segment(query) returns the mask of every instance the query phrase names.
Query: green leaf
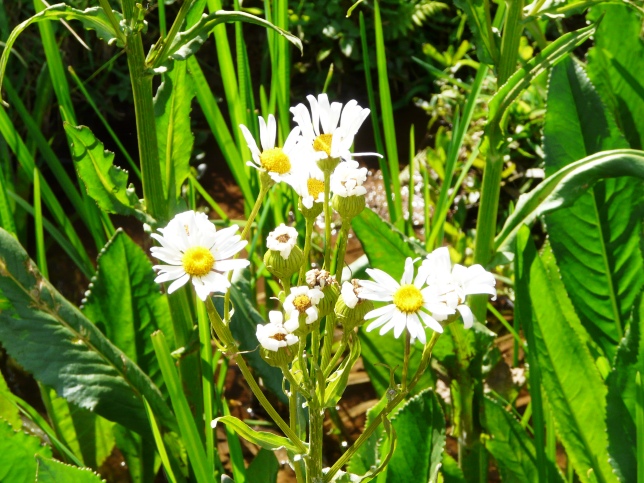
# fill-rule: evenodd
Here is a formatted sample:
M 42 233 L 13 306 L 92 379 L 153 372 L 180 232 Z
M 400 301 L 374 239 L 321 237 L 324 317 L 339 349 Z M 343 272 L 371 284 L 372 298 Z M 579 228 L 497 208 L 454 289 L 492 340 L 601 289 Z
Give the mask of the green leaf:
M 22 422 L 19 409 L 16 404 L 13 403 L 10 391 L 1 372 L 0 374 L 0 419 L 6 421 L 14 430 L 18 430 L 22 428 Z
M 404 270 L 404 264 L 407 257 L 413 258 L 426 255 L 425 250 L 405 236 L 392 225 L 384 220 L 372 210 L 367 208 L 352 220 L 352 227 L 362 245 L 372 267 L 385 271 L 395 279 L 399 280 Z
M 462 471 L 455 459 L 446 452 L 443 455 L 443 463 L 441 468 L 441 472 L 443 476 L 444 483 L 466 483 L 466 481 Z
M 632 317 L 627 333 L 620 343 L 615 359 L 613 368 L 607 379 L 608 392 L 607 397 L 607 425 L 609 448 L 611 463 L 613 467 L 622 481 L 637 481 L 637 472 L 638 460 L 636 452 L 637 442 L 635 422 L 637 402 L 636 395 L 636 376 L 637 372 L 644 373 L 644 340 L 642 336 L 644 328 L 644 297 L 640 294 L 634 306 Z
M 355 363 L 360 356 L 361 352 L 360 343 L 360 339 L 352 331 L 349 342 L 350 352 L 349 356 L 344 358 L 337 370 L 326 379 L 326 386 L 324 396 L 324 402 L 323 407 L 335 407 L 345 390 L 347 385 L 350 373 Z
M 495 249 L 499 252 L 511 252 L 518 231 L 524 224 L 531 225 L 537 217 L 571 205 L 592 186 L 600 179 L 624 176 L 631 176 L 644 179 L 644 152 L 640 151 L 623 149 L 619 150 L 606 151 L 589 156 L 566 166 L 547 178 L 529 193 L 520 196 L 513 213 L 508 218 L 500 233 L 495 239 Z
M 240 11 L 228 11 L 220 10 L 208 15 L 203 15 L 199 22 L 189 29 L 178 34 L 167 51 L 166 58 L 157 58 L 153 59 L 154 65 L 157 66 L 166 62 L 167 58 L 178 60 L 185 60 L 196 52 L 207 39 L 213 28 L 219 24 L 242 21 L 272 29 L 292 43 L 302 52 L 302 44 L 299 38 L 292 34 L 259 17 Z
M 579 45 L 595 33 L 595 25 L 589 26 L 563 35 L 543 49 L 539 54 L 526 63 L 524 67 L 516 71 L 496 93 L 489 102 L 489 112 L 488 129 L 497 129 L 506 113 L 508 108 L 529 85 L 536 78 L 566 56 Z
M 456 0 L 455 4 L 466 13 L 467 19 L 475 39 L 476 39 L 477 53 L 480 62 L 493 66 L 498 62 L 499 53 L 497 45 L 498 39 L 493 32 L 491 19 L 489 9 L 485 9 L 487 4 L 484 0 Z
M 538 468 L 534 443 L 532 439 L 513 414 L 506 410 L 500 402 L 487 397 L 484 398 L 484 426 L 490 436 L 485 440 L 485 447 L 496 460 L 503 481 L 539 482 Z M 551 478 L 547 481 L 563 483 L 563 479 L 553 463 L 546 461 L 550 467 L 548 473 Z
M 435 394 L 432 389 L 427 389 L 412 398 L 392 417 L 391 422 L 397 436 L 397 447 L 385 471 L 378 477 L 378 481 L 385 483 L 437 481 L 437 477 L 441 462 L 446 439 L 445 417 Z
M 166 72 L 154 98 L 154 108 L 162 179 L 165 185 L 166 197 L 171 204 L 180 196 L 182 185 L 189 175 L 190 169 L 190 160 L 194 142 L 190 121 L 191 103 L 195 93 L 191 77 L 188 76 L 186 62 L 173 61 L 170 70 Z
M 622 5 L 604 5 L 593 8 L 587 18 L 596 19 L 603 15 L 594 38 L 594 46 L 588 51 L 588 74 L 633 149 L 640 149 L 644 148 L 644 119 L 641 114 L 644 110 L 644 84 L 640 75 L 644 67 L 644 45 L 641 38 L 641 15 L 621 1 Z
M 95 473 L 89 468 L 81 468 L 65 464 L 55 460 L 43 457 L 39 455 L 36 457 L 37 463 L 37 475 L 35 481 L 38 483 L 57 483 L 64 482 L 85 483 L 101 483 L 105 482 Z
M 524 279 L 528 285 L 534 313 L 533 329 L 536 346 L 528 349 L 536 353 L 542 373 L 542 381 L 557 428 L 557 432 L 576 471 L 583 483 L 592 481 L 588 475 L 591 471 L 598 480 L 608 483 L 617 481 L 608 462 L 605 399 L 607 391 L 593 360 L 577 331 L 583 329 L 569 301 L 565 302 L 567 296 L 558 275 L 558 271 L 550 252 L 541 257 L 537 256 L 533 243 L 529 241 L 524 252 L 525 265 L 530 267 L 529 276 Z M 523 319 L 524 324 L 531 322 Z
M 4 77 L 9 56 L 13 46 L 20 34 L 30 25 L 37 22 L 62 19 L 67 20 L 77 20 L 81 22 L 86 29 L 95 30 L 98 37 L 110 43 L 117 41 L 117 34 L 113 29 L 111 24 L 104 10 L 100 7 L 92 7 L 85 10 L 78 10 L 62 3 L 50 6 L 16 26 L 7 39 L 0 61 L 0 87 Z M 112 12 L 118 22 L 123 20 L 122 15 L 116 11 Z
M 378 443 L 383 433 L 383 429 L 379 426 L 365 442 L 363 445 L 358 448 L 347 464 L 347 470 L 352 474 L 365 474 L 377 466 L 379 458 L 378 449 Z M 385 406 L 388 400 L 383 396 L 377 404 L 368 410 L 366 414 L 365 427 L 368 427 Z
M 276 483 L 277 479 L 277 474 L 280 466 L 274 452 L 262 448 L 257 454 L 246 470 L 247 481 L 255 483 Z
M 123 231 L 119 229 L 101 252 L 97 261 L 97 271 L 90 284 L 89 291 L 83 303 L 82 311 L 106 335 L 108 339 L 120 349 L 147 374 L 160 390 L 164 385 L 150 337 L 155 330 L 162 330 L 172 346 L 172 323 L 167 298 L 161 295 L 157 285 L 154 281 L 154 273 L 149 259 L 140 247 Z
M 244 422 L 233 416 L 223 416 L 213 420 L 213 426 L 221 422 L 232 428 L 238 435 L 246 440 L 263 448 L 272 451 L 283 448 L 296 454 L 300 454 L 299 448 L 288 439 L 270 432 L 258 431 L 254 430 Z
M 611 360 L 614 355 L 616 345 L 621 338 L 634 300 L 644 283 L 643 258 L 640 250 L 643 182 L 630 178 L 616 178 L 598 182 L 582 194 L 573 205 L 546 216 L 546 223 L 551 245 L 561 271 L 561 276 L 582 323 L 593 339 Z M 607 116 L 601 101 L 580 65 L 569 59 L 553 67 L 549 84 L 548 101 L 544 132 L 545 170 L 548 176 L 581 158 L 601 151 L 629 147 L 611 117 Z
M 52 457 L 51 450 L 48 446 L 44 446 L 39 438 L 20 431 L 14 431 L 10 425 L 5 420 L 0 420 L 0 481 L 7 482 L 28 482 L 35 481 L 37 468 L 36 461 L 33 457 L 38 454 L 48 457 Z
M 51 419 L 55 421 L 57 433 L 71 451 L 82 460 L 84 466 L 98 469 L 112 452 L 115 444 L 115 439 L 112 431 L 113 423 L 87 410 L 69 403 L 61 397 L 56 397 L 53 390 L 45 389 L 50 391 L 52 407 Z
M 70 147 L 77 171 L 84 183 L 88 193 L 103 211 L 125 215 L 134 215 L 142 221 L 149 223 L 153 221 L 143 213 L 141 204 L 135 192 L 133 186 L 127 187 L 128 172 L 114 165 L 114 153 L 105 150 L 103 145 L 87 126 L 73 126 L 65 121 L 64 127 L 71 143 Z
M 58 394 L 70 402 L 137 431 L 144 431 L 149 427 L 141 396 L 146 398 L 163 424 L 171 429 L 175 427 L 174 420 L 157 387 L 126 355 L 117 348 L 74 306 L 57 292 L 53 286 L 42 276 L 19 243 L 7 232 L 0 229 L 0 307 L 0 341 L 9 354 L 39 381 L 54 388 Z

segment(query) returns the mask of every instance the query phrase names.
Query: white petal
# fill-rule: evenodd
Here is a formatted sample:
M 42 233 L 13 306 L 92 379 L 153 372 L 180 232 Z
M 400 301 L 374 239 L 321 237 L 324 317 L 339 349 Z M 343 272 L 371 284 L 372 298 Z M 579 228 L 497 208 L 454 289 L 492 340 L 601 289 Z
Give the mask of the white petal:
M 372 310 L 365 315 L 365 319 L 372 319 L 387 314 L 392 314 L 396 309 L 395 305 L 389 304 L 382 307 Z M 349 283 L 348 281 L 344 283 Z
M 379 269 L 367 269 L 366 271 L 376 282 L 382 286 L 392 290 L 392 292 L 400 288 L 400 284 L 389 275 L 383 271 Z
M 436 332 L 443 333 L 443 328 L 440 323 L 428 314 L 420 310 L 418 313 L 424 324 Z
M 472 327 L 474 320 L 474 316 L 470 308 L 466 305 L 460 305 L 455 308 L 458 310 L 462 317 L 465 329 L 468 329 Z
M 240 128 L 248 146 L 253 156 L 259 158 L 260 155 L 260 151 L 253 136 L 246 126 L 240 123 Z
M 180 278 L 176 280 L 168 287 L 167 292 L 169 294 L 173 293 L 175 291 L 179 288 L 187 283 L 190 278 L 190 275 L 186 274 Z
M 217 261 L 214 268 L 220 272 L 226 272 L 238 269 L 242 269 L 250 265 L 250 261 L 243 259 L 231 259 L 229 260 L 225 260 Z
M 307 98 L 311 107 L 311 114 L 313 131 L 314 131 L 316 136 L 320 134 L 319 124 L 320 122 L 320 110 L 317 101 L 313 95 L 308 95 Z
M 290 132 L 285 142 L 283 147 L 283 151 L 288 154 L 294 147 L 298 141 L 300 135 L 301 129 L 298 125 Z
M 268 117 L 267 134 L 267 143 L 264 149 L 270 149 L 275 147 L 277 131 L 276 122 L 274 116 L 270 113 Z
M 413 279 L 413 273 L 414 269 L 413 264 L 413 260 L 411 257 L 407 257 L 405 261 L 405 266 L 401 281 L 401 285 L 404 285 L 411 284 Z

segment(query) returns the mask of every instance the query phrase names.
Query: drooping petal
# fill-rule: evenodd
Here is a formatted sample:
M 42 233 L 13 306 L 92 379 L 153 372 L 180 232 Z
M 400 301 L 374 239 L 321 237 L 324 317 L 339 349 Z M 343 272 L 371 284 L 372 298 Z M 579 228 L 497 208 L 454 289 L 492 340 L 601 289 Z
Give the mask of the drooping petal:
M 251 133 L 245 125 L 240 124 L 240 128 L 248 146 L 253 156 L 259 158 L 260 154 L 260 151 L 254 138 Z
M 464 326 L 467 330 L 473 326 L 474 316 L 470 308 L 466 305 L 460 305 L 456 307 L 461 315 L 463 320 Z
M 176 280 L 168 287 L 167 291 L 168 295 L 172 293 L 187 283 L 190 278 L 190 275 L 186 274 Z
M 439 333 L 443 333 L 443 328 L 440 323 L 431 316 L 423 311 L 419 311 L 418 313 L 421 319 L 426 326 Z

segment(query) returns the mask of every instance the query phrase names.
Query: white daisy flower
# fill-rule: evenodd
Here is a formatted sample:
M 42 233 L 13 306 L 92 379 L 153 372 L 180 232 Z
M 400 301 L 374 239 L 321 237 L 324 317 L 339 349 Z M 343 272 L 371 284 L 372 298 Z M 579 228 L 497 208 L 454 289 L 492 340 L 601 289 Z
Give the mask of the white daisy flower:
M 283 307 L 289 319 L 284 323 L 285 328 L 293 333 L 299 326 L 299 315 L 306 315 L 306 324 L 311 324 L 318 320 L 319 312 L 317 306 L 320 301 L 324 296 L 322 291 L 314 288 L 312 289 L 307 286 L 300 286 L 296 287 L 292 287 L 290 295 L 284 301 Z
M 336 195 L 344 197 L 365 195 L 367 191 L 363 184 L 366 180 L 367 174 L 367 169 L 363 167 L 359 169 L 359 164 L 355 161 L 349 161 L 349 162 L 338 165 L 331 177 L 331 191 Z
M 422 343 L 426 343 L 426 336 L 423 324 L 436 332 L 443 333 L 443 328 L 436 318 L 443 320 L 455 312 L 439 299 L 437 291 L 434 287 L 424 286 L 427 274 L 421 271 L 414 279 L 414 262 L 411 258 L 407 258 L 403 275 L 400 283 L 396 282 L 391 276 L 378 269 L 367 269 L 367 272 L 375 281 L 359 281 L 363 289 L 359 298 L 375 301 L 393 302 L 389 304 L 366 313 L 365 320 L 374 319 L 367 329 L 368 332 L 381 326 L 380 335 L 384 334 L 394 328 L 394 335 L 397 339 L 407 327 L 412 340 L 418 338 Z
M 350 150 L 357 132 L 364 121 L 370 113 L 369 109 L 360 107 L 355 99 L 350 101 L 343 107 L 342 103 L 334 102 L 330 104 L 326 94 L 319 94 L 317 99 L 311 95 L 307 96 L 310 106 L 310 114 L 308 108 L 301 103 L 291 108 L 295 122 L 301 127 L 303 142 L 312 147 L 318 160 L 329 158 L 340 158 L 348 161 L 352 156 L 365 155 L 381 156 L 376 153 L 351 153 Z
M 277 128 L 275 119 L 273 115 L 268 115 L 268 124 L 263 117 L 259 116 L 260 138 L 262 148 L 261 151 L 251 133 L 245 125 L 240 124 L 240 128 L 251 152 L 253 158 L 253 162 L 249 161 L 247 165 L 267 172 L 273 180 L 277 183 L 281 181 L 289 181 L 294 171 L 297 161 L 299 149 L 300 133 L 300 127 L 295 127 L 289 134 L 282 148 L 275 147 L 277 132 Z
M 268 350 L 276 352 L 281 348 L 293 345 L 299 341 L 299 338 L 284 327 L 283 320 L 283 314 L 279 311 L 269 311 L 269 323 L 265 325 L 258 325 L 256 329 L 256 335 L 261 346 Z
M 361 286 L 357 283 L 355 284 L 352 282 L 358 282 L 355 280 L 351 282 L 347 281 L 343 282 L 341 290 L 341 295 L 343 299 L 346 306 L 350 308 L 355 308 L 358 303 L 360 299 L 357 292 L 361 292 L 362 290 Z
M 448 247 L 440 247 L 429 254 L 423 262 L 418 272 L 426 274 L 426 283 L 436 289 L 441 299 L 451 308 L 457 310 L 461 314 L 465 327 L 469 328 L 473 325 L 474 317 L 469 307 L 465 303 L 466 296 L 474 294 L 491 294 L 493 301 L 496 297 L 495 280 L 493 275 L 478 264 L 468 267 L 457 264 L 452 267 Z
M 296 245 L 298 233 L 295 228 L 289 227 L 282 223 L 269 234 L 266 240 L 266 244 L 268 249 L 280 252 L 281 257 L 286 260 L 288 259 L 294 246 Z
M 312 208 L 314 203 L 320 203 L 324 201 L 324 173 L 319 169 L 315 163 L 308 162 L 307 167 L 300 170 L 291 177 L 289 183 L 301 198 L 303 206 L 308 209 Z
M 235 226 L 217 230 L 205 214 L 188 211 L 176 215 L 165 228 L 159 228 L 160 235 L 155 233 L 150 235 L 160 243 L 161 247 L 152 247 L 151 252 L 154 257 L 168 264 L 153 266 L 159 273 L 155 280 L 158 284 L 173 280 L 166 292 L 172 293 L 192 279 L 197 295 L 204 301 L 211 292 L 225 293 L 230 286 L 226 273 L 250 265 L 247 259 L 230 259 L 247 245 L 236 233 L 239 227 Z

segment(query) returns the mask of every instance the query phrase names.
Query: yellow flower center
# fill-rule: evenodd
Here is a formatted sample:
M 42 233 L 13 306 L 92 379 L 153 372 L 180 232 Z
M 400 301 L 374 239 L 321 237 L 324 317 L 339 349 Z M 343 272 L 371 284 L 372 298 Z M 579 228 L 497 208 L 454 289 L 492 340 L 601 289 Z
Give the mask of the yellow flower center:
M 314 178 L 309 178 L 307 181 L 307 187 L 308 193 L 312 196 L 314 200 L 318 199 L 319 194 L 324 192 L 324 182 Z
M 271 148 L 263 151 L 260 155 L 260 163 L 267 171 L 274 172 L 281 174 L 285 174 L 291 170 L 291 165 L 289 157 L 285 154 L 281 148 Z
M 325 152 L 330 158 L 331 156 L 332 134 L 322 134 L 317 136 L 313 143 L 313 147 L 314 151 Z
M 304 313 L 307 309 L 311 307 L 312 305 L 311 299 L 306 295 L 299 295 L 294 298 L 293 303 L 295 307 L 300 313 Z
M 422 306 L 424 302 L 422 294 L 416 286 L 412 284 L 408 284 L 400 287 L 393 295 L 393 304 L 402 312 L 408 314 L 417 312 Z
M 211 252 L 207 248 L 200 246 L 195 246 L 186 250 L 182 258 L 182 264 L 186 273 L 192 276 L 202 277 L 206 275 L 211 271 L 215 264 L 215 260 Z

